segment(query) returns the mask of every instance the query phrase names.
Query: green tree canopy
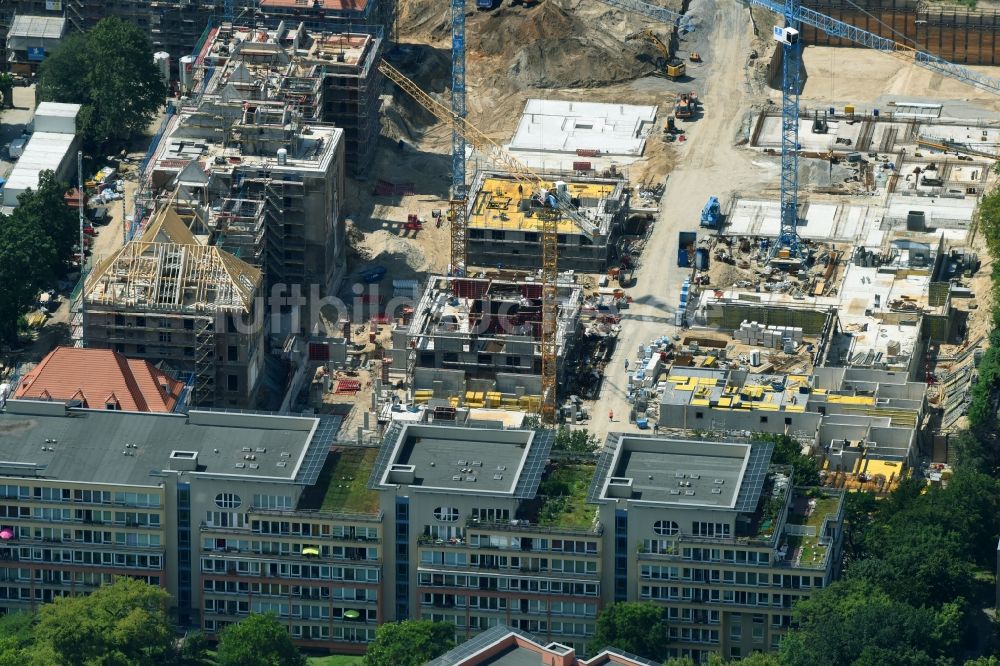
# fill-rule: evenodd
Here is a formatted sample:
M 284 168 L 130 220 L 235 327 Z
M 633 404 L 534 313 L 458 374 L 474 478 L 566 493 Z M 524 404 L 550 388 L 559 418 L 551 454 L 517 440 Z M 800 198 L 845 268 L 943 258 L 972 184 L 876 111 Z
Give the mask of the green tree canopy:
M 39 81 L 36 91 L 39 100 L 82 104 L 78 125 L 88 146 L 96 148 L 118 147 L 132 137 L 145 131 L 164 102 L 167 88 L 152 60 L 153 48 L 147 36 L 139 27 L 115 17 L 107 17 L 86 33 L 74 33 L 66 36 L 41 65 Z
M 173 657 L 173 636 L 166 612 L 169 596 L 163 589 L 134 579 L 120 578 L 113 584 L 100 587 L 89 596 L 62 597 L 40 607 L 37 624 L 34 630 L 35 644 L 32 649 L 39 661 L 68 666 L 82 664 L 113 664 L 117 666 L 141 666 L 167 662 Z
M 35 301 L 39 290 L 53 280 L 53 272 L 58 262 L 57 254 L 51 238 L 38 226 L 22 215 L 5 216 L 0 213 L 0 283 L 3 287 L 0 291 L 0 339 L 9 344 L 15 343 L 17 339 L 17 320 L 27 312 Z
M 450 623 L 421 620 L 407 620 L 384 624 L 377 629 L 374 641 L 369 644 L 364 659 L 365 666 L 421 666 L 428 661 L 442 655 L 453 647 L 455 627 Z
M 653 660 L 662 660 L 666 657 L 668 640 L 665 608 L 650 602 L 621 602 L 605 607 L 598 616 L 595 634 L 588 646 L 591 652 L 596 652 L 607 647 L 613 647 Z
M 924 607 L 915 607 L 897 600 L 867 581 L 848 581 L 836 583 L 795 604 L 794 615 L 799 627 L 783 640 L 780 653 L 782 666 L 864 666 L 913 664 L 930 666 L 953 647 L 960 630 L 954 621 L 960 617 L 951 606 L 938 611 Z
M 216 659 L 218 666 L 305 666 L 306 662 L 293 643 L 286 627 L 281 624 L 273 613 L 262 614 L 252 613 L 240 622 L 227 626 L 220 634 Z
M 52 170 L 46 170 L 40 174 L 38 187 L 34 189 L 30 188 L 18 196 L 18 204 L 11 216 L 23 218 L 24 222 L 36 226 L 50 238 L 58 258 L 63 259 L 69 257 L 74 244 L 79 243 L 79 214 L 65 203 L 64 195 L 69 187 L 66 183 L 57 180 Z

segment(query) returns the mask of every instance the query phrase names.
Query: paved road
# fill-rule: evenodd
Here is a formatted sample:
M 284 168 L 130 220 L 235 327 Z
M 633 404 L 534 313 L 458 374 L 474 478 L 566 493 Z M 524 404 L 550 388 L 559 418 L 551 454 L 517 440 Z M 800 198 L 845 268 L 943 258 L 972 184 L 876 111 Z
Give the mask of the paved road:
M 704 116 L 685 125 L 688 141 L 679 150 L 678 165 L 670 175 L 661 201 L 659 218 L 644 251 L 637 284 L 627 291 L 633 298 L 632 306 L 623 312 L 623 324 L 615 354 L 608 367 L 601 394 L 592 408 L 592 418 L 586 426 L 602 440 L 611 431 L 639 431 L 628 419 L 630 406 L 626 399 L 624 362 L 627 358 L 634 369 L 639 346 L 663 335 L 673 335 L 676 331 L 673 322 L 682 283 L 690 273 L 676 266 L 678 231 L 697 229 L 701 211 L 709 196 L 725 196 L 753 185 L 766 176 L 750 162 L 751 153 L 737 150 L 734 143 L 751 101 L 745 91 L 744 69 L 751 42 L 751 32 L 747 10 L 734 0 L 708 0 L 702 8 L 703 16 L 713 16 L 713 20 L 701 22 L 711 33 L 712 52 L 704 53 L 708 73 L 690 86 L 699 92 L 704 108 Z M 614 412 L 614 421 L 608 419 L 609 410 Z

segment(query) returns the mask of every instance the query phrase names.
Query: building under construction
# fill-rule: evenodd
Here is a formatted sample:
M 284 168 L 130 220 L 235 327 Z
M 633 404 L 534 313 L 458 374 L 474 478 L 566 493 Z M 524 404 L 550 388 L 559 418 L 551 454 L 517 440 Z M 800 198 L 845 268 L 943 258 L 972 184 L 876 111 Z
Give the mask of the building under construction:
M 267 292 L 277 285 L 300 285 L 302 295 L 310 295 L 314 285 L 322 297 L 335 291 L 344 275 L 346 263 L 346 232 L 343 218 L 345 130 L 321 122 L 326 68 L 319 62 L 307 62 L 294 56 L 301 32 L 268 33 L 229 29 L 220 32 L 210 46 L 191 86 L 195 91 L 170 121 L 165 137 L 158 144 L 144 191 L 150 194 L 139 204 L 155 210 L 155 197 L 171 202 L 197 233 L 207 235 L 211 243 L 264 270 Z M 290 322 L 283 333 L 309 326 L 316 313 L 308 312 L 297 325 Z M 286 37 L 293 41 L 289 46 L 280 42 Z
M 539 411 L 541 387 L 541 356 L 542 288 L 540 283 L 432 276 L 415 308 L 412 321 L 393 330 L 392 368 L 406 373 L 414 390 L 414 401 L 420 403 L 436 399 L 448 400 L 454 406 L 518 408 L 533 412 Z M 556 350 L 559 364 L 559 382 L 563 382 L 576 346 L 581 338 L 580 317 L 583 300 L 582 288 L 563 281 L 558 288 L 558 323 L 556 333 Z
M 301 23 L 283 23 L 272 30 L 237 27 L 227 24 L 212 29 L 198 55 L 191 76 L 181 75 L 182 88 L 194 98 L 216 97 L 223 101 L 280 102 L 308 123 L 331 123 L 344 130 L 347 167 L 355 173 L 365 172 L 372 160 L 379 132 L 378 113 L 380 78 L 377 66 L 383 43 L 381 37 L 355 32 L 311 32 Z
M 529 191 L 517 180 L 502 173 L 482 171 L 477 174 L 471 189 L 467 219 L 467 242 L 468 264 L 472 266 L 537 269 L 542 264 L 542 221 L 539 214 L 556 197 L 564 199 L 574 207 L 588 227 L 584 229 L 573 219 L 566 217 L 558 221 L 558 269 L 592 273 L 603 273 L 610 267 L 618 266 L 621 258 L 623 228 L 629 212 L 629 184 L 622 179 L 572 175 L 544 174 L 549 180 L 546 188 L 538 192 Z
M 69 30 L 83 31 L 91 28 L 103 18 L 116 16 L 140 28 L 147 33 L 155 50 L 170 53 L 173 73 L 177 75 L 179 59 L 194 50 L 210 25 L 223 23 L 224 0 L 63 0 L 57 3 L 50 0 L 6 0 L 0 3 L 0 39 L 5 39 L 7 26 L 12 23 L 14 15 L 65 16 Z M 397 4 L 396 0 L 377 0 L 308 2 L 304 0 L 233 0 L 234 22 L 241 24 L 262 25 L 274 28 L 281 22 L 305 22 L 307 28 L 314 31 L 347 30 L 375 35 L 393 35 Z
M 111 256 L 99 262 L 88 276 L 84 288 L 84 342 L 87 347 L 110 348 L 125 355 L 160 362 L 184 379 L 191 379 L 193 405 L 246 407 L 255 405 L 263 372 L 265 349 L 262 304 L 258 302 L 262 282 L 260 270 L 217 247 L 202 245 L 172 207 L 162 208 L 140 238 L 127 243 Z

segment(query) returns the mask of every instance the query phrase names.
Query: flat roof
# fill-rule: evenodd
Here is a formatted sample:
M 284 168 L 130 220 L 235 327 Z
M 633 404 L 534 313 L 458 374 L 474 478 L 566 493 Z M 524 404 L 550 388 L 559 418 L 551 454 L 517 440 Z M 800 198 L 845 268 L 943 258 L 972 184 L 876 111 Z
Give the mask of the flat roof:
M 76 118 L 80 111 L 82 105 L 74 103 L 66 103 L 50 102 L 46 101 L 39 104 L 35 111 L 35 116 L 58 117 Z
M 564 152 L 576 155 L 578 150 L 597 151 L 602 155 L 612 155 L 636 157 L 641 156 L 644 150 L 648 127 L 656 122 L 657 106 L 647 106 L 555 100 L 528 99 L 517 128 L 509 146 L 510 150 L 521 151 Z
M 129 412 L 94 409 L 69 409 L 56 402 L 7 400 L 5 412 L 0 413 L 0 475 L 22 475 L 69 481 L 131 485 L 159 485 L 155 471 L 182 468 L 172 465 L 171 452 L 196 452 L 198 466 L 195 473 L 302 483 L 314 482 L 339 423 L 324 423 L 316 417 L 285 416 L 260 413 L 193 411 L 186 415 Z
M 493 230 L 511 230 L 533 232 L 541 232 L 543 222 L 536 213 L 521 209 L 521 199 L 528 199 L 532 194 L 529 188 L 524 188 L 515 178 L 499 176 L 486 176 L 471 202 L 467 223 L 470 228 L 487 228 Z M 579 180 L 565 180 L 570 198 L 581 200 L 580 213 L 586 217 L 587 209 L 598 213 L 602 201 L 614 196 L 621 186 L 621 181 L 611 180 L 601 181 Z M 581 233 L 578 226 L 570 217 L 562 217 L 558 223 L 558 234 Z M 555 191 L 555 180 L 544 182 L 545 190 Z
M 16 15 L 13 20 L 7 33 L 8 37 L 20 37 L 37 38 L 58 39 L 64 34 L 66 21 L 65 17 L 58 16 Z
M 40 173 L 45 170 L 58 171 L 60 165 L 70 150 L 75 140 L 75 134 L 44 132 L 34 132 L 24 148 L 24 151 L 12 170 L 4 187 L 4 204 L 16 207 L 16 195 L 29 188 L 34 189 L 38 187 Z
M 382 486 L 399 484 L 430 489 L 438 489 L 479 494 L 484 492 L 522 497 L 533 497 L 540 481 L 551 445 L 551 432 L 529 430 L 503 430 L 487 428 L 426 425 L 397 422 L 387 432 L 383 445 L 384 451 L 376 465 L 372 486 Z M 399 481 L 397 474 L 405 474 L 412 471 L 412 480 Z
M 729 442 L 688 439 L 673 439 L 612 433 L 598 466 L 596 485 L 592 487 L 591 500 L 597 490 L 601 500 L 625 499 L 651 503 L 735 510 L 741 512 L 751 512 L 755 509 L 765 478 L 774 444 L 768 441 Z M 625 490 L 630 482 L 630 492 Z

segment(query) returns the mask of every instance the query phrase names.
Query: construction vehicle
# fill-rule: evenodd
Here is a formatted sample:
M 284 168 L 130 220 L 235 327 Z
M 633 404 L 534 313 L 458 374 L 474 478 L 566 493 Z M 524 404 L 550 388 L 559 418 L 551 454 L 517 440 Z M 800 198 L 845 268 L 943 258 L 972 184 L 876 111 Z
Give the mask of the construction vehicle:
M 539 0 L 510 0 L 509 6 L 519 6 L 532 7 L 536 6 L 539 2 Z
M 684 61 L 672 56 L 669 49 L 666 44 L 655 35 L 652 31 L 647 29 L 627 36 L 624 41 L 644 40 L 652 44 L 660 54 L 661 57 L 657 67 L 662 67 L 666 77 L 672 80 L 677 80 L 685 76 L 686 68 Z
M 585 237 L 592 241 L 600 234 L 594 222 L 583 217 L 571 204 L 568 197 L 555 190 L 532 170 L 460 115 L 438 102 L 386 61 L 382 60 L 378 70 L 439 120 L 448 124 L 456 134 L 516 180 L 546 204 L 535 213 L 541 224 L 542 262 L 540 280 L 542 288 L 542 323 L 539 344 L 542 358 L 541 371 L 541 417 L 545 423 L 554 423 L 556 418 L 557 369 L 556 340 L 559 306 L 557 288 L 558 226 L 561 219 L 567 219 L 574 223 Z M 453 206 L 449 218 L 452 222 L 452 264 L 464 263 L 466 258 L 454 256 L 456 237 L 464 240 L 466 232 L 465 205 L 465 201 Z
M 689 57 L 690 62 L 700 63 L 702 62 L 702 58 L 698 52 L 690 52 Z
M 697 112 L 698 104 L 698 97 L 694 92 L 682 93 L 679 97 L 675 105 L 675 118 L 682 119 L 693 118 Z
M 700 225 L 703 228 L 717 229 L 721 220 L 721 208 L 720 203 L 717 197 L 711 196 L 701 212 Z

